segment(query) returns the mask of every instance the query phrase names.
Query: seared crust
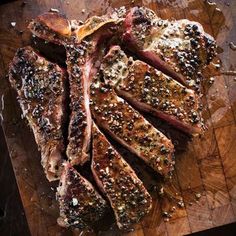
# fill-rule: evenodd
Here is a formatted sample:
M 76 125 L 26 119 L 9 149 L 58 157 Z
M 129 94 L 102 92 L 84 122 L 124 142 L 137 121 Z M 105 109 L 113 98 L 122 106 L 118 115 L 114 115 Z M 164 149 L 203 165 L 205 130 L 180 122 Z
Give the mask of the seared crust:
M 41 162 L 47 177 L 49 181 L 58 179 L 60 172 L 60 167 L 63 160 L 62 156 L 65 150 L 62 131 L 64 118 L 65 104 L 65 92 L 64 85 L 66 76 L 65 71 L 55 64 L 48 61 L 39 55 L 30 47 L 25 47 L 18 50 L 9 68 L 9 79 L 13 88 L 17 91 L 19 102 L 24 115 L 27 119 L 35 137 L 36 142 L 41 152 Z
M 78 21 L 74 20 L 69 21 L 65 16 L 58 13 L 52 12 L 48 12 L 40 15 L 31 21 L 28 27 L 32 33 L 38 37 L 50 42 L 51 42 L 66 46 L 68 43 L 75 42 L 80 43 L 84 39 L 89 36 L 95 33 L 104 26 L 108 25 L 113 26 L 118 24 L 123 20 L 118 17 L 122 13 L 115 12 L 111 15 L 97 16 L 93 16 L 87 19 L 83 24 L 79 24 Z
M 173 156 L 174 148 L 172 143 L 166 136 L 156 129 L 140 114 L 130 106 L 122 99 L 118 97 L 113 89 L 110 85 L 101 82 L 99 76 L 94 76 L 91 86 L 91 111 L 94 118 L 99 126 L 104 129 L 116 140 L 143 160 L 156 171 L 161 174 L 166 175 L 173 170 L 173 163 L 174 165 Z
M 168 176 L 174 168 L 174 147 L 171 141 L 151 124 L 137 111 L 133 107 L 153 114 L 167 121 L 187 133 L 200 133 L 202 129 L 202 121 L 199 109 L 199 98 L 193 90 L 201 93 L 202 68 L 212 60 L 216 53 L 215 41 L 204 32 L 200 24 L 186 20 L 173 21 L 163 20 L 157 17 L 153 11 L 142 7 L 134 7 L 127 13 L 123 8 L 105 16 L 93 16 L 82 24 L 75 20 L 70 21 L 65 17 L 57 13 L 47 13 L 37 17 L 29 25 L 29 29 L 37 36 L 47 41 L 61 45 L 65 48 L 67 56 L 66 62 L 70 89 L 70 118 L 68 130 L 68 146 L 64 147 L 62 131 L 65 98 L 64 87 L 65 72 L 56 65 L 42 58 L 30 48 L 25 48 L 18 51 L 10 67 L 9 76 L 12 85 L 18 93 L 20 105 L 34 133 L 36 141 L 42 153 L 42 164 L 48 179 L 53 180 L 60 178 L 57 196 L 60 208 L 60 216 L 57 223 L 62 226 L 83 229 L 92 229 L 96 227 L 106 214 L 110 206 L 97 191 L 92 184 L 77 172 L 74 166 L 81 165 L 90 160 L 91 137 L 93 133 L 93 145 L 91 167 L 93 176 L 101 191 L 107 197 L 114 212 L 119 229 L 127 230 L 149 212 L 152 206 L 152 199 L 141 181 L 129 165 L 110 144 L 104 135 L 93 122 L 93 118 L 99 127 L 161 175 Z M 106 53 L 107 46 L 119 41 L 147 63 L 127 57 L 117 46 L 112 48 L 102 61 L 101 57 Z M 68 161 L 62 165 L 62 153 L 68 155 Z M 113 37 L 105 46 L 104 42 L 108 37 Z
M 103 134 L 99 130 L 95 124 L 93 126 L 93 148 L 92 169 L 93 175 L 98 185 L 110 201 L 111 206 L 115 214 L 117 223 L 119 228 L 125 230 L 129 229 L 132 224 L 139 222 L 141 218 L 147 214 L 150 210 L 152 206 L 152 200 L 149 194 L 133 170 L 129 165 L 119 154 L 111 145 Z
M 102 38 L 110 34 L 110 32 L 108 32 L 104 29 L 98 30 L 98 28 L 113 22 L 108 20 L 106 23 L 103 19 L 98 25 L 91 21 L 91 27 L 93 30 L 97 29 L 96 33 L 95 33 L 91 39 L 84 39 L 79 43 L 71 43 L 66 46 L 67 58 L 67 70 L 69 74 L 70 86 L 71 110 L 71 114 L 69 126 L 69 132 L 68 137 L 69 143 L 67 147 L 67 155 L 73 165 L 78 164 L 82 165 L 89 160 L 89 154 L 91 135 L 91 131 L 92 121 L 90 109 L 89 105 L 90 95 L 90 90 L 91 76 L 94 64 L 94 57 L 96 57 L 96 53 L 97 45 Z M 86 34 L 86 30 L 79 33 Z M 85 29 L 89 30 L 89 25 L 88 27 Z M 75 37 L 78 39 L 78 35 Z
M 91 62 L 88 58 L 87 52 L 84 45 L 82 44 L 76 46 L 72 44 L 67 47 L 67 70 L 69 74 L 70 88 L 70 106 L 71 112 L 68 133 L 68 138 L 67 155 L 72 164 L 84 164 L 89 158 L 88 152 L 89 152 L 91 133 L 91 126 L 92 122 L 91 117 L 89 106 L 89 75 L 91 67 Z
M 60 45 L 65 43 L 71 40 L 72 29 L 71 22 L 64 16 L 58 13 L 52 12 L 47 12 L 47 13 L 40 15 L 31 21 L 28 27 L 32 33 L 38 37 L 50 42 L 52 42 Z
M 175 127 L 187 133 L 193 134 L 202 132 L 203 124 L 200 111 L 199 110 L 200 103 L 198 95 L 192 90 L 187 88 L 168 76 L 156 69 L 141 61 L 128 58 L 125 53 L 121 50 L 119 46 L 113 46 L 109 51 L 102 62 L 101 69 L 103 73 L 105 81 L 116 87 L 116 93 L 129 102 L 138 109 L 152 114 L 167 121 Z
M 94 17 L 90 18 L 81 26 L 74 21 L 69 21 L 63 16 L 57 13 L 46 13 L 34 19 L 29 25 L 30 30 L 37 36 L 48 41 L 60 44 L 64 46 L 66 50 L 67 56 L 66 65 L 67 63 L 67 71 L 69 75 L 70 91 L 70 106 L 71 112 L 68 133 L 68 144 L 66 153 L 72 165 L 82 165 L 89 160 L 89 153 L 91 134 L 91 124 L 92 124 L 89 106 L 90 73 L 92 68 L 93 60 L 93 54 L 95 53 L 97 44 L 101 38 L 111 34 L 109 30 L 102 28 L 108 26 L 108 28 L 119 22 L 117 17 L 110 18 L 106 16 L 102 17 Z M 94 35 L 89 40 L 87 37 L 94 33 Z
M 58 219 L 58 224 L 63 227 L 72 227 L 82 229 L 90 229 L 98 221 L 103 218 L 108 208 L 108 206 L 106 202 L 94 188 L 91 183 L 84 178 L 68 163 L 66 163 L 64 168 L 57 191 L 57 198 L 59 202 L 60 208 L 60 216 Z
M 89 88 L 87 85 L 89 82 L 88 78 L 91 68 L 89 54 L 89 47 L 88 42 L 84 41 L 79 44 L 75 36 L 72 37 L 72 25 L 74 26 L 73 31 L 78 30 L 78 24 L 76 27 L 73 20 L 73 24 L 63 16 L 57 13 L 46 13 L 34 19 L 29 25 L 30 30 L 36 35 L 41 38 L 51 42 L 60 44 L 64 46 L 66 50 L 67 58 L 66 62 L 67 66 L 67 71 L 69 75 L 70 93 L 70 108 L 71 112 L 68 130 L 68 144 L 66 153 L 72 165 L 78 164 L 83 165 L 89 158 L 88 151 L 89 151 L 91 132 L 91 117 L 90 113 L 88 92 Z
M 164 20 L 156 16 L 154 12 L 149 9 L 142 7 L 133 7 L 128 14 L 124 22 L 124 29 L 123 40 L 130 45 L 132 49 L 136 52 L 138 56 L 158 69 L 171 76 L 181 83 L 198 91 L 200 91 L 200 83 L 202 79 L 202 75 L 201 72 L 202 68 L 210 62 L 216 54 L 216 45 L 214 39 L 209 35 L 205 33 L 202 27 L 199 23 L 187 20 L 186 19 L 175 21 Z

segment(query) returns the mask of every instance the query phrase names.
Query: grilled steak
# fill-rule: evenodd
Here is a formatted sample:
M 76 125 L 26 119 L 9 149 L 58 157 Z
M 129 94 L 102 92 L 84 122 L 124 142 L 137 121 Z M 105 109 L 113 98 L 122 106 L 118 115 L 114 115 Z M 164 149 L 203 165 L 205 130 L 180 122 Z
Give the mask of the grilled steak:
M 75 20 L 69 21 L 65 16 L 58 13 L 52 12 L 48 12 L 44 14 L 38 16 L 33 20 L 30 23 L 28 27 L 32 33 L 38 37 L 50 42 L 65 46 L 71 42 L 75 42 L 79 43 L 88 36 L 92 35 L 94 33 L 104 26 L 110 23 L 110 26 L 115 26 L 111 23 L 118 24 L 122 22 L 122 18 L 126 12 L 124 8 L 120 8 L 115 11 L 109 15 L 97 16 L 93 16 L 89 18 L 82 24 Z M 102 32 L 104 34 L 106 30 Z
M 165 177 L 171 174 L 174 164 L 174 147 L 171 141 L 143 117 L 136 109 L 150 113 L 167 121 L 177 128 L 191 134 L 200 133 L 203 128 L 198 95 L 201 91 L 202 69 L 211 62 L 216 54 L 216 47 L 214 39 L 203 31 L 201 24 L 187 20 L 168 21 L 157 17 L 153 11 L 142 7 L 134 7 L 127 14 L 125 8 L 121 7 L 110 14 L 90 17 L 82 24 L 76 20 L 69 20 L 59 13 L 49 12 L 39 16 L 30 23 L 28 27 L 34 35 L 51 43 L 58 44 L 60 49 L 65 48 L 67 73 L 55 63 L 48 61 L 31 48 L 27 47 L 18 50 L 9 68 L 9 79 L 12 86 L 16 90 L 21 108 L 33 131 L 36 142 L 41 152 L 41 162 L 48 180 L 60 180 L 56 195 L 60 209 L 59 226 L 89 230 L 97 228 L 106 214 L 111 212 L 109 205 L 92 184 L 94 178 L 103 195 L 110 201 L 119 229 L 127 230 L 135 223 L 139 222 L 152 208 L 152 198 L 132 168 L 115 149 L 95 124 L 95 121 L 101 129 L 143 161 L 159 174 Z M 70 92 L 70 116 L 67 141 L 63 135 L 65 126 L 67 74 Z M 112 46 L 107 54 L 108 47 L 116 44 L 125 46 L 127 51 L 135 53 L 135 60 L 124 53 L 119 46 Z M 93 154 L 91 166 L 90 176 L 86 167 L 90 168 L 89 153 Z M 91 135 L 94 139 L 91 153 Z
M 108 84 L 103 83 L 99 80 L 101 79 L 97 74 L 93 77 L 93 81 L 90 88 L 91 95 L 91 109 L 93 117 L 99 126 L 108 132 L 113 138 L 142 159 L 157 172 L 166 176 L 173 168 L 173 146 L 171 142 L 168 138 L 155 128 L 136 111 L 130 106 L 123 99 L 118 97 L 112 87 Z
M 60 208 L 60 216 L 58 219 L 58 224 L 63 227 L 72 227 L 82 229 L 89 229 L 98 221 L 104 216 L 108 207 L 106 202 L 99 194 L 90 183 L 84 178 L 68 163 L 67 163 L 64 168 L 57 191 L 57 198 L 59 202 Z
M 90 72 L 91 64 L 91 60 L 88 60 L 82 56 L 86 53 L 82 43 L 78 49 L 78 47 L 71 44 L 71 47 L 68 46 L 67 51 L 67 70 L 69 74 L 70 88 L 70 97 L 71 101 L 70 103 L 71 113 L 69 127 L 68 137 L 69 143 L 67 147 L 67 155 L 71 161 L 72 164 L 82 164 L 86 162 L 89 158 L 88 153 L 90 145 L 91 131 L 91 116 L 89 107 L 88 86 L 89 81 L 88 77 Z
M 98 185 L 110 201 L 111 206 L 115 214 L 117 222 L 119 228 L 127 230 L 133 223 L 137 223 L 140 219 L 150 211 L 152 205 L 152 201 L 150 196 L 140 180 L 132 169 L 129 165 L 119 154 L 111 145 L 103 134 L 99 130 L 95 124 L 93 126 L 93 146 L 92 169 L 93 175 Z
M 88 152 L 90 143 L 91 129 L 91 118 L 90 111 L 88 107 L 87 85 L 88 81 L 88 75 L 90 72 L 90 64 L 87 62 L 86 49 L 83 44 L 79 45 L 72 38 L 72 31 L 71 22 L 66 19 L 62 16 L 56 13 L 47 13 L 38 17 L 30 23 L 29 27 L 34 34 L 46 40 L 49 40 L 55 43 L 61 44 L 65 46 L 67 57 L 67 70 L 69 75 L 70 89 L 70 106 L 71 112 L 68 133 L 68 138 L 67 155 L 72 164 L 82 164 L 88 160 Z
M 38 37 L 43 39 L 49 42 L 55 43 L 61 45 L 65 44 L 71 40 L 73 25 L 66 17 L 58 13 L 52 12 L 48 12 L 46 13 L 38 16 L 30 22 L 29 26 L 28 27 L 32 33 Z
M 9 77 L 12 87 L 14 87 L 17 92 L 20 105 L 24 115 L 27 119 L 35 137 L 36 142 L 41 152 L 41 162 L 47 177 L 49 181 L 58 179 L 60 172 L 60 167 L 63 160 L 62 154 L 65 150 L 62 132 L 64 119 L 64 110 L 65 92 L 64 85 L 66 76 L 64 71 L 58 66 L 48 61 L 39 55 L 30 47 L 25 47 L 18 50 L 9 68 Z
M 149 9 L 142 7 L 133 7 L 128 14 L 124 22 L 124 30 L 123 39 L 138 56 L 158 69 L 169 75 L 181 83 L 186 85 L 199 91 L 200 89 L 199 85 L 202 78 L 201 69 L 212 60 L 216 53 L 216 45 L 214 39 L 203 31 L 202 26 L 198 23 L 184 19 L 175 21 L 164 20 L 156 16 L 154 12 Z
M 72 164 L 84 164 L 89 158 L 88 152 L 89 152 L 91 133 L 91 116 L 89 106 L 89 84 L 90 82 L 89 77 L 93 62 L 93 54 L 95 53 L 97 44 L 101 38 L 111 33 L 106 30 L 97 30 L 100 28 L 111 23 L 116 22 L 116 20 L 96 17 L 90 18 L 83 26 L 79 26 L 74 22 L 76 21 L 70 22 L 62 16 L 55 13 L 48 13 L 38 17 L 30 23 L 29 27 L 34 34 L 44 39 L 64 45 L 67 53 L 67 70 L 69 75 L 70 89 L 70 94 L 71 104 L 70 102 L 71 113 L 68 134 L 69 143 L 67 147 L 67 155 Z M 92 33 L 97 32 L 91 39 L 83 39 Z
M 199 110 L 199 99 L 193 90 L 188 89 L 168 76 L 139 60 L 134 61 L 131 57 L 129 59 L 125 53 L 121 50 L 119 46 L 113 46 L 105 57 L 101 66 L 105 81 L 116 87 L 117 94 L 129 102 L 136 108 L 143 111 L 151 113 L 165 120 L 185 132 L 190 133 L 200 133 L 202 129 L 203 125 Z

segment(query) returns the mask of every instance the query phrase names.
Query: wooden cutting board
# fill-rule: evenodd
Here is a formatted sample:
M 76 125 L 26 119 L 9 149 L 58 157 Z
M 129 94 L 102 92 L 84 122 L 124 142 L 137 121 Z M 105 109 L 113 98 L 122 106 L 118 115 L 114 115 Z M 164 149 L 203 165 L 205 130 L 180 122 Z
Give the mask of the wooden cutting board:
M 163 184 L 165 192 L 161 198 L 156 191 L 156 186 L 160 187 L 160 181 L 149 173 L 145 166 L 135 165 L 135 169 L 140 177 L 145 182 L 153 197 L 154 205 L 152 211 L 140 224 L 135 226 L 133 232 L 127 233 L 119 232 L 114 225 L 99 234 L 102 235 L 130 235 L 135 236 L 148 235 L 184 235 L 226 224 L 236 221 L 236 85 L 236 53 L 235 49 L 236 41 L 236 0 L 216 1 L 216 4 L 200 0 L 137 0 L 132 1 L 124 0 L 29 0 L 27 1 L 14 1 L 0 6 L 0 93 L 1 97 L 0 103 L 2 122 L 8 147 L 29 227 L 32 235 L 46 236 L 51 235 L 93 235 L 91 233 L 71 231 L 59 227 L 56 222 L 58 214 L 58 207 L 55 200 L 55 193 L 56 183 L 50 185 L 45 178 L 40 163 L 40 156 L 34 141 L 33 135 L 25 121 L 21 119 L 21 113 L 16 100 L 16 95 L 5 78 L 9 63 L 18 47 L 29 44 L 29 33 L 26 29 L 29 20 L 51 8 L 55 8 L 66 14 L 69 19 L 79 19 L 84 20 L 88 17 L 95 14 L 103 14 L 110 11 L 115 7 L 141 5 L 151 8 L 161 17 L 171 19 L 177 19 L 186 18 L 192 20 L 199 21 L 207 32 L 215 37 L 220 48 L 223 74 L 216 76 L 214 84 L 206 90 L 206 94 L 203 98 L 204 108 L 204 117 L 209 129 L 200 137 L 195 137 L 190 141 L 186 136 L 157 120 L 149 117 L 154 124 L 161 129 L 167 130 L 167 135 L 171 136 L 177 150 L 176 155 L 176 170 L 171 181 Z M 168 215 L 172 217 L 162 217 L 163 213 Z

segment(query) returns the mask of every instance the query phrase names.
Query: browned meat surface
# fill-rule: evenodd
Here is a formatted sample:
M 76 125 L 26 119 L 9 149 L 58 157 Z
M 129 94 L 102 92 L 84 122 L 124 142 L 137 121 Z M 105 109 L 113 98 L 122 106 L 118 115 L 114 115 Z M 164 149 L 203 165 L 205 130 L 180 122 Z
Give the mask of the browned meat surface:
M 71 101 L 70 104 L 71 112 L 68 133 L 68 139 L 69 143 L 67 147 L 67 155 L 72 164 L 84 164 L 89 158 L 89 153 L 91 134 L 91 116 L 89 106 L 89 93 L 90 75 L 92 67 L 94 54 L 96 54 L 96 48 L 98 43 L 103 38 L 113 33 L 108 29 L 114 27 L 117 20 L 118 13 L 114 19 L 105 17 L 95 17 L 89 18 L 81 27 L 74 21 L 69 21 L 62 16 L 56 13 L 47 13 L 36 18 L 30 23 L 29 27 L 32 32 L 39 37 L 50 41 L 64 45 L 67 53 L 67 70 L 69 75 L 70 89 L 70 97 Z M 91 33 L 94 37 L 87 38 Z M 110 27 L 103 28 L 108 25 Z
M 98 75 L 93 77 L 93 81 L 91 87 L 91 109 L 93 117 L 99 126 L 104 129 L 116 140 L 143 160 L 156 171 L 161 174 L 166 175 L 173 169 L 173 152 L 174 150 L 173 145 L 169 139 L 163 134 L 152 126 L 145 118 L 126 103 L 123 99 L 118 97 L 112 87 L 107 84 L 102 83 Z
M 58 179 L 60 172 L 60 167 L 63 160 L 62 154 L 63 154 L 65 150 L 62 132 L 64 117 L 64 111 L 65 91 L 64 87 L 65 79 L 65 72 L 58 66 L 48 61 L 39 55 L 30 47 L 25 47 L 18 50 L 10 66 L 9 73 L 9 79 L 13 88 L 17 91 L 19 102 L 24 115 L 27 119 L 35 137 L 36 142 L 41 152 L 41 162 L 47 177 L 49 181 Z
M 183 131 L 191 134 L 194 133 L 200 133 L 203 127 L 202 119 L 199 110 L 199 99 L 193 90 L 187 88 L 174 80 L 160 71 L 139 60 L 134 61 L 132 57 L 128 58 L 125 53 L 121 50 L 119 46 L 113 46 L 105 57 L 101 66 L 105 81 L 116 87 L 117 94 L 127 100 L 136 108 L 143 111 L 148 112 L 156 116 L 165 120 L 177 128 L 181 129 Z
M 84 164 L 89 158 L 88 152 L 89 152 L 91 133 L 91 124 L 92 124 L 90 111 L 89 106 L 89 98 L 88 94 L 89 88 L 88 84 L 89 82 L 89 75 L 91 67 L 91 58 L 83 57 L 87 53 L 85 48 L 82 44 L 79 46 L 74 46 L 72 43 L 70 48 L 68 45 L 67 52 L 67 70 L 69 74 L 70 88 L 70 97 L 71 101 L 70 103 L 71 113 L 69 127 L 68 137 L 69 143 L 67 147 L 67 155 L 70 160 L 72 164 Z
M 58 224 L 63 227 L 72 227 L 82 229 L 89 229 L 98 221 L 103 218 L 108 208 L 108 206 L 106 202 L 99 194 L 90 183 L 77 172 L 70 164 L 66 164 L 60 180 L 59 186 L 57 190 L 57 198 L 59 202 L 60 208 L 60 216 L 58 219 Z
M 87 161 L 89 157 L 88 154 L 90 144 L 91 130 L 91 118 L 88 99 L 88 77 L 90 72 L 91 64 L 90 66 L 91 61 L 87 56 L 88 45 L 78 44 L 75 38 L 72 40 L 72 31 L 71 22 L 60 15 L 56 13 L 48 13 L 38 17 L 30 23 L 29 27 L 33 33 L 42 38 L 57 43 L 64 45 L 67 53 L 67 70 L 69 75 L 70 91 L 70 107 L 71 111 L 68 132 L 68 138 L 67 155 L 72 164 L 82 164 Z
M 38 16 L 30 22 L 29 26 L 28 27 L 32 33 L 38 37 L 43 39 L 49 42 L 51 42 L 59 44 L 64 44 L 68 41 L 71 41 L 72 29 L 73 24 L 64 16 L 58 13 L 50 12 L 46 13 Z
M 67 148 L 67 154 L 73 165 L 74 164 L 82 164 L 88 160 L 88 155 L 90 146 L 91 134 L 91 127 L 92 123 L 90 109 L 89 105 L 90 93 L 90 77 L 91 75 L 95 57 L 98 52 L 97 50 L 97 45 L 100 41 L 102 37 L 106 37 L 107 31 L 102 29 L 96 31 L 96 32 L 91 39 L 87 38 L 84 39 L 79 43 L 70 44 L 66 46 L 67 56 L 67 70 L 69 74 L 70 84 L 71 112 L 72 111 L 70 120 L 69 133 L 68 140 L 69 138 L 69 144 Z
M 90 230 L 102 229 L 98 225 L 111 222 L 108 216 L 112 207 L 119 229 L 129 230 L 132 225 L 139 222 L 152 209 L 152 199 L 133 169 L 108 141 L 103 131 L 110 135 L 114 140 L 134 154 L 136 162 L 143 161 L 157 173 L 164 177 L 171 176 L 174 166 L 174 147 L 170 139 L 151 124 L 137 110 L 148 112 L 168 122 L 178 129 L 191 134 L 200 133 L 204 127 L 202 121 L 199 102 L 199 94 L 201 90 L 202 71 L 213 59 L 216 54 L 216 47 L 214 39 L 203 31 L 201 24 L 187 20 L 164 20 L 158 17 L 149 8 L 135 7 L 126 12 L 124 6 L 106 15 L 89 17 L 85 22 L 68 19 L 59 13 L 51 12 L 41 15 L 31 21 L 28 27 L 34 35 L 63 50 L 62 66 L 66 60 L 67 73 L 56 64 L 45 59 L 29 46 L 18 50 L 9 68 L 9 79 L 12 86 L 16 91 L 21 108 L 33 131 L 36 142 L 41 152 L 41 162 L 48 180 L 60 180 L 56 195 L 60 210 L 58 221 L 59 226 Z M 70 102 L 69 120 L 65 119 L 67 101 Z M 129 58 L 118 45 L 122 45 L 127 52 L 135 54 Z M 49 55 L 41 48 L 43 55 Z M 92 183 L 97 182 L 98 190 Z M 68 128 L 67 134 L 62 134 Z M 67 99 L 67 92 L 71 94 Z
M 202 79 L 201 69 L 212 60 L 216 53 L 216 45 L 214 39 L 203 31 L 202 26 L 198 23 L 184 19 L 174 21 L 164 20 L 156 16 L 154 12 L 149 9 L 142 7 L 134 7 L 128 13 L 124 22 L 124 29 L 123 40 L 138 56 L 160 70 L 176 79 L 178 81 L 198 91 L 201 90 L 199 86 Z
M 120 8 L 115 10 L 112 14 L 108 15 L 98 16 L 93 16 L 89 18 L 82 24 L 75 20 L 68 20 L 65 16 L 58 13 L 52 12 L 48 12 L 44 14 L 40 15 L 31 21 L 28 27 L 32 33 L 38 37 L 43 39 L 47 41 L 62 45 L 68 44 L 72 42 L 80 42 L 88 36 L 92 35 L 94 33 L 104 26 L 108 24 L 112 26 L 116 25 L 122 22 L 123 17 L 126 12 L 124 8 Z M 103 30 L 103 35 L 105 32 Z M 112 32 L 115 33 L 115 31 Z
M 99 130 L 95 124 L 93 126 L 93 146 L 92 169 L 93 175 L 99 187 L 109 200 L 112 208 L 116 217 L 116 220 L 119 228 L 125 230 L 129 229 L 132 224 L 139 222 L 139 220 L 149 212 L 152 206 L 152 199 L 143 185 L 143 184 L 136 175 L 132 168 L 129 165 L 119 154 L 111 145 L 103 134 Z

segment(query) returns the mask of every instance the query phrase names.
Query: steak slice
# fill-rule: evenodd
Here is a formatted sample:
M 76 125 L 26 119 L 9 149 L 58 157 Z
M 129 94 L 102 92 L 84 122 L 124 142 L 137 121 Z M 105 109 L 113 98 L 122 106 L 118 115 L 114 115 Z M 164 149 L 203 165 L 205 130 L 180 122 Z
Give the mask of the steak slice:
M 105 214 L 108 209 L 108 206 L 106 202 L 94 188 L 90 182 L 83 177 L 68 163 L 66 163 L 64 168 L 57 191 L 57 198 L 59 202 L 60 210 L 60 216 L 58 219 L 58 224 L 63 227 L 72 227 L 82 229 L 91 229 L 96 222 L 103 218 Z
M 129 150 L 145 161 L 150 166 L 156 171 L 161 174 L 166 175 L 173 169 L 173 154 L 174 148 L 172 143 L 166 136 L 156 129 L 126 102 L 122 98 L 118 97 L 112 87 L 108 84 L 102 83 L 99 76 L 97 74 L 93 77 L 93 81 L 91 85 L 91 110 L 93 117 L 99 126 L 106 131 L 116 140 Z
M 92 121 L 90 109 L 89 105 L 90 95 L 90 85 L 91 81 L 90 77 L 93 72 L 93 66 L 99 50 L 97 50 L 97 45 L 111 33 L 105 28 L 100 28 L 100 30 L 97 29 L 95 33 L 89 38 L 84 38 L 81 42 L 67 45 L 66 49 L 67 53 L 67 70 L 69 74 L 70 84 L 71 112 L 72 110 L 69 129 L 69 144 L 67 147 L 67 154 L 73 165 L 74 164 L 84 164 L 89 158 L 88 152 L 89 154 L 91 135 Z M 105 27 L 103 23 L 100 27 Z M 110 20 L 106 23 L 110 24 Z
M 68 44 L 72 42 L 80 42 L 87 37 L 90 36 L 100 29 L 108 24 L 112 25 L 122 23 L 123 18 L 126 12 L 124 8 L 116 9 L 112 14 L 108 15 L 98 16 L 93 16 L 89 18 L 82 24 L 75 20 L 68 20 L 65 16 L 58 13 L 52 12 L 48 12 L 38 16 L 29 23 L 28 27 L 33 34 L 40 38 L 53 43 L 66 46 Z M 102 34 L 107 33 L 105 29 Z
M 63 154 L 65 150 L 62 131 L 63 129 L 65 105 L 65 88 L 64 90 L 66 76 L 65 71 L 55 64 L 48 61 L 35 52 L 31 47 L 26 47 L 17 50 L 9 69 L 9 79 L 12 86 L 16 91 L 18 95 L 18 100 L 22 110 L 23 114 L 27 119 L 35 137 L 36 142 L 41 152 L 41 162 L 47 177 L 49 181 L 58 179 L 60 172 L 60 167 L 63 160 Z
M 52 12 L 48 12 L 38 16 L 29 23 L 28 27 L 32 33 L 36 36 L 49 42 L 55 43 L 61 45 L 63 45 L 71 41 L 71 39 L 73 27 L 78 27 L 73 25 L 71 21 L 68 20 L 65 16 L 58 13 Z
M 93 146 L 92 169 L 93 175 L 98 185 L 102 192 L 106 195 L 110 202 L 112 208 L 116 217 L 117 224 L 120 229 L 128 230 L 132 224 L 139 222 L 141 218 L 147 214 L 150 210 L 152 206 L 152 199 L 140 180 L 136 175 L 132 168 L 129 165 L 111 145 L 103 134 L 99 130 L 95 124 L 93 126 Z
M 73 165 L 78 164 L 83 165 L 89 158 L 89 152 L 91 136 L 91 125 L 92 125 L 90 109 L 89 108 L 89 98 L 90 78 L 89 78 L 93 63 L 93 58 L 96 53 L 97 44 L 104 38 L 114 33 L 108 30 L 117 24 L 118 20 L 115 16 L 114 19 L 103 17 L 95 17 L 89 18 L 81 27 L 74 21 L 69 21 L 62 16 L 56 13 L 47 13 L 38 17 L 31 22 L 29 26 L 30 30 L 38 37 L 63 45 L 66 49 L 67 59 L 66 63 L 69 76 L 70 88 L 70 97 L 71 101 L 70 104 L 71 112 L 68 133 L 68 141 L 69 141 L 66 152 L 69 159 Z
M 69 126 L 68 134 L 68 138 L 67 155 L 72 164 L 78 164 L 83 165 L 89 158 L 89 154 L 91 134 L 91 123 L 92 125 L 91 115 L 89 107 L 89 97 L 88 93 L 89 89 L 88 82 L 89 84 L 89 75 L 91 68 L 92 59 L 87 57 L 85 47 L 81 44 L 79 47 L 72 44 L 70 48 L 69 45 L 66 51 L 67 53 L 67 70 L 69 75 L 70 87 L 70 106 L 71 112 Z
M 205 33 L 202 27 L 199 23 L 191 21 L 185 19 L 172 21 L 160 19 L 154 12 L 147 8 L 141 7 L 134 7 L 128 13 L 124 22 L 124 29 L 123 40 L 138 56 L 158 69 L 169 75 L 181 83 L 186 85 L 198 91 L 200 90 L 200 84 L 202 77 L 201 72 L 202 68 L 211 62 L 211 61 L 216 54 L 216 45 L 214 39 L 209 35 Z
M 133 105 L 136 108 L 142 111 L 148 112 L 156 116 L 165 120 L 177 128 L 189 134 L 199 133 L 202 131 L 203 125 L 202 119 L 199 110 L 200 105 L 198 95 L 192 90 L 187 88 L 160 71 L 139 60 L 133 60 L 132 57 L 128 58 L 125 53 L 121 50 L 119 46 L 113 46 L 106 55 L 101 66 L 105 81 L 115 87 L 117 94 Z

